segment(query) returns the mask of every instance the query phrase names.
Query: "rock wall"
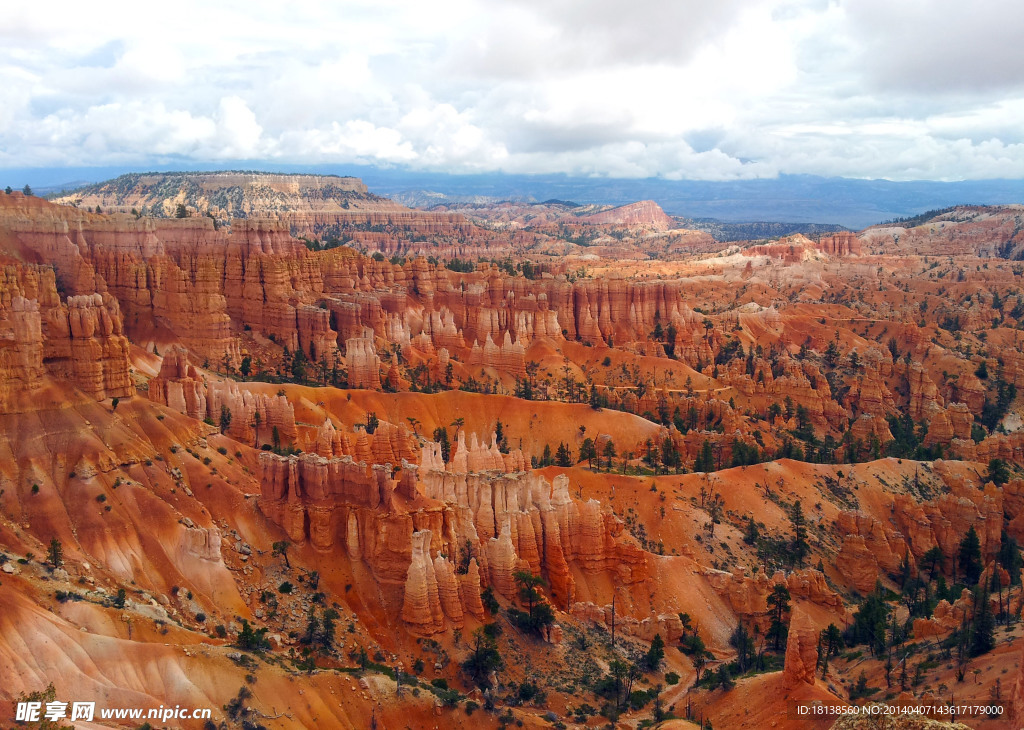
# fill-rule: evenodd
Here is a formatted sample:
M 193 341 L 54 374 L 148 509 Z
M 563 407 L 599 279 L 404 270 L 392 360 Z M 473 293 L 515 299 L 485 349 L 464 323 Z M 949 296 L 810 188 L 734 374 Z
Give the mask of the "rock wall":
M 298 435 L 293 406 L 284 395 L 273 396 L 248 389 L 243 385 L 228 380 L 209 383 L 189 361 L 187 351 L 180 347 L 170 347 L 165 353 L 158 375 L 150 380 L 147 395 L 149 399 L 199 420 L 209 419 L 215 426 L 220 426 L 222 407 L 230 413 L 230 422 L 224 433 L 237 440 L 257 447 L 272 443 L 275 427 L 281 445 L 294 444 Z
M 380 359 L 377 354 L 372 338 L 366 337 L 359 337 L 346 340 L 346 362 L 348 369 L 348 384 L 350 388 L 363 388 L 380 390 L 381 386 L 380 373 Z
M 423 448 L 420 467 L 402 459 L 397 474 L 389 464 L 357 462 L 349 455 L 336 456 L 353 445 L 326 422 L 316 434 L 316 453 L 285 457 L 263 452 L 260 509 L 296 542 L 310 541 L 317 549 L 330 550 L 341 543 L 352 561 L 367 566 L 392 602 L 393 609 L 413 633 L 425 635 L 461 625 L 467 615 L 483 616 L 480 592 L 487 584 L 507 600 L 516 600 L 515 570 L 528 570 L 546 578 L 554 603 L 568 611 L 575 603 L 576 581 L 595 574 L 607 575 L 623 586 L 648 579 L 647 558 L 614 515 L 594 500 L 577 504 L 568 495 L 568 479 L 559 476 L 552 484 L 535 472 L 522 472 L 522 453 L 500 454 L 494 441 L 486 448 L 473 435 L 468 446 L 463 435 L 449 465 L 442 462 L 437 443 Z M 374 451 L 369 443 L 353 450 Z
M 189 362 L 187 349 L 175 346 L 165 352 L 158 375 L 150 380 L 147 396 L 150 400 L 164 405 L 198 420 L 204 420 L 208 415 L 206 384 L 196 368 Z
M 109 295 L 96 292 L 60 299 L 53 269 L 33 265 L 11 264 L 0 268 L 0 371 L 4 376 L 0 391 L 0 400 L 7 410 L 17 408 L 16 402 L 42 385 L 45 376 L 49 375 L 75 386 L 87 396 L 97 400 L 115 397 L 130 397 L 136 393 L 130 373 L 129 350 L 117 301 Z

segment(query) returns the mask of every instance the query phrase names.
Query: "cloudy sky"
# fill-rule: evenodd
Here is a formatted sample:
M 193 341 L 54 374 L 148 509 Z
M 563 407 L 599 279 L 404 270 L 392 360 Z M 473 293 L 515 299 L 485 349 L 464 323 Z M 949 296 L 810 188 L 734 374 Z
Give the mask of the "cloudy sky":
M 492 171 L 727 180 L 797 173 L 853 177 L 944 180 L 1024 177 L 1024 17 L 1017 0 L 631 0 L 391 0 L 281 3 L 260 1 L 87 2 L 6 2 L 0 25 L 0 168 L 135 165 L 172 160 L 207 162 L 250 160 L 300 164 L 363 163 L 452 172 Z

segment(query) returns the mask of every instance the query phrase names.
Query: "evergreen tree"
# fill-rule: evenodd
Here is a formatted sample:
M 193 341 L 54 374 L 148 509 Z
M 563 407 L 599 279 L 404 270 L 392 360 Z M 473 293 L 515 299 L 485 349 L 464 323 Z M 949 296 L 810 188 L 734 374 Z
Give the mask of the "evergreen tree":
M 838 360 L 840 355 L 835 340 L 829 342 L 829 344 L 823 357 L 823 359 L 828 367 L 834 367 Z
M 699 472 L 710 472 L 714 471 L 714 459 L 712 446 L 709 440 L 705 439 L 702 445 L 700 453 L 694 463 L 694 471 Z
M 781 644 L 789 630 L 783 618 L 790 608 L 790 593 L 784 584 L 776 584 L 767 599 L 771 621 L 768 633 L 768 637 L 772 640 L 773 650 L 778 652 Z
M 867 644 L 872 655 L 880 655 L 885 649 L 889 608 L 882 598 L 878 590 L 867 596 L 854 615 L 854 620 L 848 631 L 848 638 L 854 643 L 860 643 Z
M 664 659 L 665 653 L 665 644 L 659 632 L 653 639 L 650 647 L 644 657 L 643 662 L 645 668 L 649 671 L 657 671 L 660 667 Z
M 313 643 L 319 633 L 320 627 L 320 621 L 317 615 L 315 605 L 311 605 L 309 610 L 306 630 L 301 639 L 301 643 L 309 645 Z
M 605 444 L 603 448 L 603 456 L 605 457 L 607 469 L 610 471 L 612 466 L 612 460 L 617 455 L 615 446 L 613 441 L 610 438 Z
M 55 570 L 63 566 L 63 551 L 61 542 L 55 536 L 50 542 L 47 554 L 49 562 L 53 570 Z
M 290 369 L 293 377 L 297 382 L 304 382 L 306 378 L 306 371 L 308 359 L 304 351 L 301 348 L 296 350 L 291 361 Z
M 560 467 L 570 467 L 572 464 L 571 454 L 567 445 L 561 442 L 560 441 L 556 454 L 556 464 Z
M 433 440 L 440 445 L 442 457 L 446 464 L 450 459 L 450 451 L 451 445 L 446 427 L 440 426 L 433 431 Z
M 1022 566 L 1022 560 L 1019 546 L 1014 538 L 1007 533 L 1005 529 L 1001 533 L 1000 547 L 997 556 L 998 563 L 1010 574 L 1012 584 L 1020 582 L 1020 570 Z
M 661 460 L 666 469 L 674 468 L 678 469 L 681 465 L 682 461 L 681 457 L 671 437 L 666 435 L 661 446 Z
M 927 565 L 929 572 L 929 582 L 933 579 L 936 571 L 936 567 L 941 565 L 944 557 L 941 548 L 934 546 L 926 552 L 922 559 L 922 567 Z
M 287 568 L 290 569 L 290 562 L 287 555 L 290 544 L 288 541 L 277 541 L 272 544 L 272 554 L 275 558 L 280 555 L 284 560 Z
M 754 652 L 754 646 L 749 632 L 741 620 L 730 637 L 730 643 L 737 651 L 737 656 L 736 663 L 740 674 L 746 671 L 749 665 L 748 663 Z
M 579 459 L 580 463 L 585 460 L 588 462 L 588 466 L 592 467 L 593 460 L 597 458 L 598 455 L 594 441 L 589 437 L 584 439 L 580 446 Z
M 235 645 L 244 650 L 251 651 L 270 650 L 270 643 L 266 636 L 269 628 L 263 627 L 258 629 L 254 629 L 245 618 L 240 619 L 241 627 L 239 631 Z
M 962 576 L 969 586 L 976 585 L 982 571 L 982 559 L 980 547 L 980 541 L 973 524 L 961 542 L 958 557 L 958 565 Z
M 744 533 L 743 539 L 746 544 L 754 546 L 759 538 L 759 531 L 752 515 L 748 515 L 748 519 Z
M 226 404 L 222 404 L 221 407 L 219 427 L 222 434 L 229 428 L 232 420 L 232 413 Z
M 339 613 L 333 608 L 324 610 L 320 630 L 316 637 L 316 641 L 322 651 L 329 652 L 333 650 L 335 639 L 336 621 L 339 617 Z
M 492 674 L 503 666 L 503 660 L 497 648 L 496 641 L 487 629 L 495 624 L 475 629 L 473 635 L 473 649 L 470 655 L 462 665 L 463 671 L 482 689 L 488 689 L 491 685 L 490 678 Z
M 797 405 L 795 413 L 797 422 L 797 427 L 793 433 L 796 438 L 809 443 L 815 441 L 815 436 L 808 409 L 801 404 Z
M 988 591 L 979 586 L 974 593 L 974 602 L 975 606 L 974 613 L 973 629 L 971 637 L 971 656 L 978 656 L 992 650 L 995 644 L 994 634 L 995 628 L 995 621 L 987 595 Z
M 807 527 L 800 500 L 797 500 L 792 506 L 790 514 L 790 518 L 794 533 L 792 544 L 792 553 L 793 561 L 801 566 L 811 550 L 807 540 Z
M 988 468 L 988 479 L 997 485 L 1004 485 L 1009 479 L 1009 470 L 1006 463 L 1003 459 L 995 458 L 990 460 Z
M 843 642 L 841 632 L 835 624 L 831 623 L 822 633 L 822 642 L 824 650 L 822 658 L 823 668 L 822 677 L 824 678 L 827 673 L 828 663 L 828 659 L 837 653 L 843 647 Z

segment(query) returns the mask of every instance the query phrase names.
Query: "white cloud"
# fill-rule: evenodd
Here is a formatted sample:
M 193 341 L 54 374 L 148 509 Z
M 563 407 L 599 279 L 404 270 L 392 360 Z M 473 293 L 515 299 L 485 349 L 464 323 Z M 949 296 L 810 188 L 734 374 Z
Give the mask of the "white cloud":
M 78 2 L 61 0 L 45 5 L 18 4 L 8 9 L 0 31 L 0 164 L 7 166 L 109 164 L 178 156 L 198 161 L 254 159 L 283 162 L 377 163 L 456 171 L 562 172 L 608 176 L 728 179 L 795 173 L 872 177 L 945 179 L 1024 176 L 1024 17 L 1009 0 L 964 6 L 948 0 L 724 0 L 720 2 L 644 0 L 445 0 L 430 4 L 399 0 L 292 3 L 182 0 L 173 7 L 115 1 L 98 9 Z

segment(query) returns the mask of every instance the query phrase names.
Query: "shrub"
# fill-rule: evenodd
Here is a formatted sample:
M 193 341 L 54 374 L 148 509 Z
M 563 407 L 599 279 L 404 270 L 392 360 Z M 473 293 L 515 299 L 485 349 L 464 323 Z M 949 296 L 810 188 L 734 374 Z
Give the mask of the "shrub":
M 252 628 L 246 619 L 241 619 L 242 628 L 239 632 L 236 644 L 240 649 L 252 651 L 270 650 L 270 643 L 266 636 L 268 629 L 264 627 L 257 629 Z

